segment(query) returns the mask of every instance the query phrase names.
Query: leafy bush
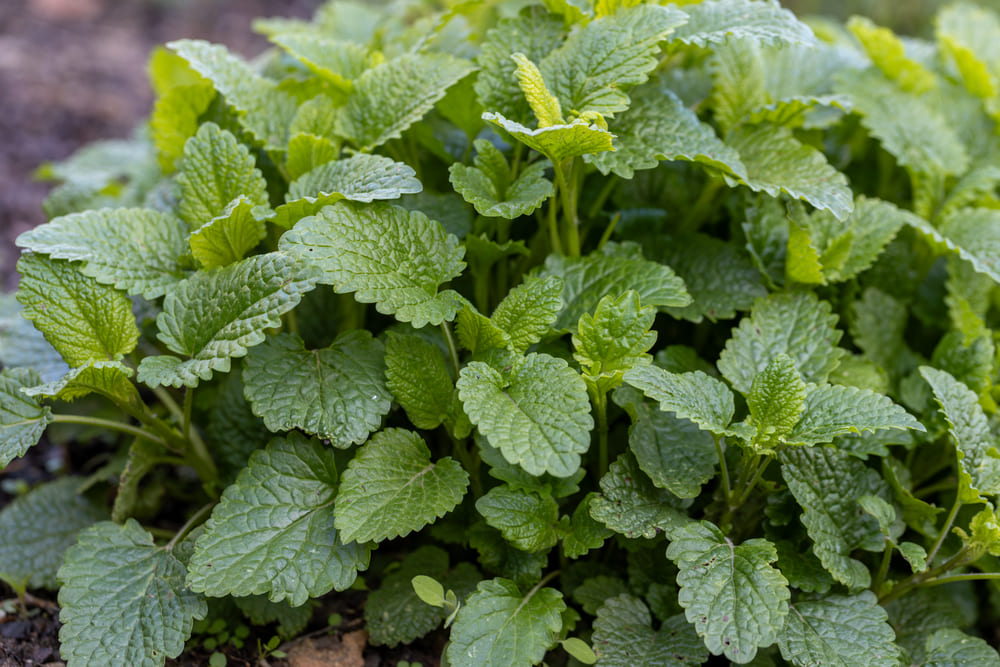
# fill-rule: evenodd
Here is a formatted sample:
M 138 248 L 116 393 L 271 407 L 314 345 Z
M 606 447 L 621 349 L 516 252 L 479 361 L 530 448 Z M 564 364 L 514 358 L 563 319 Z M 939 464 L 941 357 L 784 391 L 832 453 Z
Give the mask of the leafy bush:
M 615 666 L 701 663 L 714 653 L 737 663 L 817 665 L 999 664 L 1000 656 L 974 633 L 997 617 L 996 591 L 969 582 L 999 578 L 996 322 L 1000 275 L 1000 55 L 1000 18 L 967 4 L 941 11 L 934 41 L 904 40 L 862 18 L 808 26 L 771 1 L 713 0 L 670 7 L 619 0 L 391 5 L 331 2 L 310 23 L 270 18 L 256 25 L 278 48 L 250 64 L 217 45 L 183 39 L 154 54 L 149 67 L 158 102 L 135 141 L 97 144 L 45 171 L 62 182 L 45 204 L 52 221 L 23 235 L 18 297 L 4 303 L 0 465 L 25 454 L 51 424 L 82 424 L 121 436 L 108 463 L 86 480 L 67 478 L 35 489 L 0 512 L 0 570 L 16 587 L 60 588 L 63 655 L 71 665 L 158 664 L 182 651 L 196 620 L 209 629 L 208 611 L 229 597 L 253 624 L 279 623 L 279 635 L 293 637 L 309 622 L 311 599 L 367 583 L 366 621 L 371 643 L 394 646 L 449 626 L 448 664 L 508 666 L 569 659 Z M 118 419 L 71 412 L 65 403 L 94 393 L 119 408 Z

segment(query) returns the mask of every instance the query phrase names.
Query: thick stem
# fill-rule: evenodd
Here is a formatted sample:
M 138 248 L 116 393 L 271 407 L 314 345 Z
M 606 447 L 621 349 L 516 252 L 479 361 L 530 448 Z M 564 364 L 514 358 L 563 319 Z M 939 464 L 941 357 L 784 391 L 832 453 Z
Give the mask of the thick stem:
M 441 325 L 442 330 L 446 339 L 455 376 L 456 381 L 460 373 L 460 365 L 459 356 L 452 333 L 450 322 L 443 321 Z
M 581 253 L 580 241 L 576 208 L 576 193 L 571 189 L 566 177 L 562 164 L 554 163 L 554 169 L 556 184 L 562 204 L 566 242 L 567 255 L 571 257 L 578 257 Z
M 548 227 L 551 247 L 553 252 L 560 255 L 563 253 L 561 238 L 558 226 L 557 216 L 558 198 L 554 196 L 549 199 L 548 206 Z
M 169 449 L 168 443 L 160 437 L 144 429 L 112 420 L 108 420 L 100 418 L 77 415 L 70 415 L 58 414 L 53 416 L 52 423 L 68 423 L 94 426 L 131 435 L 137 437 L 143 438 Z

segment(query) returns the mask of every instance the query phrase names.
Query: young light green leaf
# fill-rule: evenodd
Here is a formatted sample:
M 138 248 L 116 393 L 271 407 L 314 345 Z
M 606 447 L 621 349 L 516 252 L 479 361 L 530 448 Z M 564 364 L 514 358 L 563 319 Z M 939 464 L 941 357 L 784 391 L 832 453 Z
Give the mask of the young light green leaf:
M 253 135 L 257 143 L 269 150 L 283 150 L 287 142 L 288 127 L 296 112 L 297 102 L 293 96 L 282 90 L 273 82 L 257 75 L 249 65 L 222 46 L 199 40 L 178 40 L 166 45 L 187 61 L 192 69 L 211 81 L 214 86 L 239 113 L 238 117 L 240 124 Z
M 241 196 L 245 197 L 249 206 L 266 205 L 268 201 L 266 180 L 255 165 L 255 160 L 246 147 L 239 143 L 235 136 L 210 121 L 202 125 L 194 136 L 185 144 L 183 162 L 177 181 L 180 191 L 178 213 L 191 229 L 195 230 L 217 217 L 228 216 L 227 210 L 233 200 Z
M 967 635 L 956 628 L 944 628 L 936 631 L 926 638 L 926 658 L 921 664 L 927 667 L 959 667 L 963 665 L 975 665 L 985 667 L 995 667 L 1000 666 L 1000 656 L 995 648 L 980 638 Z
M 373 436 L 351 461 L 343 474 L 336 501 L 335 524 L 345 542 L 379 542 L 419 530 L 454 509 L 465 494 L 468 483 L 468 475 L 457 461 L 447 456 L 432 463 L 430 451 L 420 434 L 400 429 L 386 429 Z
M 787 580 L 770 564 L 778 558 L 774 545 L 765 539 L 755 538 L 736 545 L 709 521 L 691 523 L 675 532 L 667 551 L 667 557 L 675 562 L 680 570 L 677 579 L 680 589 L 678 600 L 707 648 L 715 655 L 723 654 L 737 664 L 751 662 L 760 647 L 768 646 L 776 641 L 788 615 L 790 595 Z
M 542 128 L 565 123 L 559 101 L 549 90 L 539 69 L 529 58 L 522 53 L 513 53 L 511 57 L 517 65 L 515 73 L 519 86 L 538 122 L 538 127 Z
M 83 275 L 78 266 L 64 260 L 52 259 L 34 254 L 24 254 L 16 265 L 21 276 L 17 298 L 24 307 L 23 316 L 32 321 L 50 343 L 71 366 L 79 366 L 93 360 L 118 360 L 133 350 L 137 342 L 139 333 L 129 300 L 123 293 Z
M 904 42 L 889 29 L 877 27 L 869 18 L 854 16 L 849 19 L 846 26 L 858 40 L 873 63 L 886 77 L 896 83 L 902 90 L 919 94 L 933 89 L 937 85 L 934 74 L 917 61 L 907 57 Z
M 481 582 L 460 610 L 451 631 L 451 640 L 446 650 L 448 661 L 454 665 L 475 665 L 483 667 L 526 667 L 540 662 L 548 650 L 555 646 L 563 624 L 561 614 L 566 608 L 560 592 L 551 588 L 534 588 L 525 595 L 512 580 L 497 578 Z
M 339 335 L 329 347 L 318 350 L 308 350 L 300 337 L 294 334 L 278 334 L 249 352 L 244 365 L 244 392 L 256 415 L 262 417 L 268 429 L 275 432 L 297 428 L 326 440 L 339 449 L 366 441 L 371 432 L 377 430 L 391 406 L 391 396 L 385 384 L 384 346 L 367 331 L 353 330 Z
M 766 73 L 760 46 L 753 40 L 731 40 L 714 47 L 710 62 L 714 88 L 711 98 L 716 120 L 725 133 L 737 127 L 755 111 L 764 108 L 770 100 L 766 87 Z
M 329 137 L 316 135 L 310 132 L 301 131 L 293 134 L 289 142 L 285 165 L 285 169 L 290 179 L 294 181 L 316 168 L 337 159 L 340 153 L 339 142 Z
M 590 502 L 590 515 L 612 530 L 630 539 L 641 537 L 651 539 L 664 532 L 670 537 L 690 520 L 679 510 L 687 504 L 669 492 L 655 487 L 648 477 L 642 472 L 632 455 L 627 452 L 610 465 L 609 470 L 600 480 L 601 494 Z
M 316 34 L 305 32 L 290 32 L 274 35 L 271 39 L 294 57 L 302 62 L 313 72 L 343 93 L 350 93 L 353 83 L 369 66 L 371 59 L 368 49 L 359 44 L 348 41 L 329 38 Z
M 477 312 L 471 304 L 466 304 L 456 317 L 456 334 L 460 344 L 466 349 L 475 354 L 494 349 L 507 349 L 510 344 L 510 337 L 489 318 Z
M 21 388 L 37 386 L 41 380 L 35 371 L 28 368 L 4 368 L 0 373 L 0 471 L 13 460 L 24 455 L 30 447 L 37 444 L 46 427 L 52 420 L 51 407 L 41 406 L 36 398 L 23 394 Z
M 506 541 L 516 548 L 527 552 L 546 551 L 558 542 L 557 524 L 559 517 L 559 509 L 555 500 L 550 496 L 542 496 L 535 492 L 512 488 L 508 485 L 504 484 L 493 488 L 476 501 L 476 509 L 485 519 L 487 524 L 499 530 Z
M 131 294 L 141 294 L 144 298 L 153 299 L 163 295 L 183 277 L 177 260 L 186 250 L 186 226 L 175 216 L 150 209 L 133 209 L 123 208 L 90 210 L 61 217 L 18 236 L 16 242 L 19 247 L 55 258 L 85 262 L 80 269 L 84 274 Z
M 779 354 L 786 354 L 794 361 L 804 381 L 824 383 L 845 352 L 836 346 L 843 333 L 834 327 L 837 321 L 828 302 L 820 301 L 812 292 L 790 292 L 774 294 L 756 301 L 749 317 L 744 318 L 720 355 L 718 366 L 720 372 L 739 391 L 745 394 L 750 391 L 754 378 Z
M 79 478 L 67 477 L 40 486 L 25 495 L 17 497 L 0 512 L 0 534 L 5 535 L 0 545 L 0 574 L 14 581 L 24 581 L 29 589 L 43 588 L 58 589 L 56 575 L 65 551 L 76 543 L 78 533 L 97 522 L 108 519 L 108 513 L 103 506 L 79 495 L 77 491 L 83 481 Z
M 183 150 L 187 140 L 197 132 L 199 125 L 199 117 L 206 111 L 217 94 L 209 81 L 203 80 L 194 84 L 172 87 L 157 98 L 149 120 L 150 137 L 156 149 L 158 161 L 161 169 L 166 175 L 176 171 L 178 161 L 183 157 Z
M 437 607 L 443 607 L 445 602 L 445 590 L 442 584 L 432 577 L 425 575 L 418 575 L 413 577 L 411 581 L 413 590 L 420 599 L 425 604 Z
M 553 254 L 547 258 L 542 276 L 557 276 L 562 278 L 564 286 L 562 295 L 565 305 L 553 327 L 560 331 L 571 331 L 583 315 L 594 311 L 602 297 L 608 295 L 617 296 L 631 289 L 637 292 L 641 303 L 646 306 L 660 306 L 682 307 L 690 304 L 691 300 L 683 281 L 668 266 L 644 259 L 640 255 L 606 254 L 597 252 L 581 258 L 569 258 Z
M 590 491 L 579 503 L 573 513 L 570 526 L 570 532 L 562 538 L 563 553 L 569 558 L 574 559 L 586 555 L 590 550 L 601 548 L 607 538 L 611 537 L 612 531 L 606 527 L 592 516 L 590 510 L 592 502 L 599 496 L 595 493 Z
M 272 602 L 287 600 L 293 607 L 333 590 L 344 590 L 351 586 L 359 572 L 368 568 L 371 545 L 343 542 L 334 526 L 334 499 L 336 494 L 337 474 L 333 451 L 317 440 L 293 434 L 287 437 L 273 439 L 266 449 L 256 451 L 233 485 L 227 488 L 198 539 L 190 562 L 187 582 L 191 589 L 213 597 L 267 594 Z
M 863 462 L 833 448 L 814 447 L 783 450 L 780 454 L 782 474 L 791 492 L 803 510 L 801 519 L 814 543 L 813 550 L 824 566 L 837 580 L 853 590 L 868 587 L 871 583 L 869 570 L 861 562 L 851 558 L 849 554 L 857 548 L 880 552 L 885 546 L 885 540 L 874 517 L 859 510 L 857 499 L 868 494 L 888 498 L 888 488 L 875 471 L 867 468 Z
M 436 428 L 449 417 L 453 402 L 454 386 L 444 355 L 436 345 L 419 336 L 389 331 L 386 338 L 385 353 L 385 369 L 386 385 L 396 400 L 405 410 L 408 418 L 417 428 L 429 430 Z
M 616 135 L 613 144 L 615 150 L 589 155 L 586 159 L 606 175 L 611 172 L 623 178 L 631 179 L 635 171 L 655 168 L 661 160 L 679 160 L 700 163 L 741 178 L 747 178 L 747 172 L 736 150 L 719 139 L 710 125 L 700 121 L 695 113 L 686 106 L 676 94 L 660 85 L 651 83 L 635 89 L 632 93 L 632 103 L 627 114 L 619 116 L 608 127 Z
M 604 116 L 611 116 L 628 108 L 629 98 L 624 89 L 643 83 L 656 66 L 659 43 L 676 28 L 686 22 L 687 16 L 676 8 L 645 4 L 637 7 L 622 9 L 613 15 L 598 18 L 570 35 L 563 45 L 540 61 L 540 71 L 567 113 L 583 114 L 595 111 Z
M 956 444 L 961 482 L 959 491 L 964 502 L 977 502 L 980 497 L 987 498 L 993 497 L 1000 493 L 1000 460 L 997 456 L 996 442 L 991 432 L 985 415 L 975 394 L 945 371 L 925 366 L 920 368 L 920 373 L 931 387 L 944 415 Z
M 670 40 L 705 47 L 726 43 L 731 40 L 751 40 L 764 44 L 784 45 L 789 44 L 813 44 L 817 41 L 808 26 L 797 19 L 791 11 L 784 9 L 774 0 L 757 1 L 749 0 L 709 0 L 684 8 L 689 17 L 687 23 L 681 26 L 670 36 Z
M 194 620 L 204 618 L 207 613 L 205 598 L 189 591 L 185 584 L 185 568 L 170 552 L 155 546 L 152 536 L 132 518 L 122 526 L 106 521 L 98 523 L 80 533 L 77 543 L 67 551 L 57 576 L 63 585 L 59 592 L 60 616 L 60 651 L 63 659 L 76 665 L 97 667 L 101 665 L 120 664 L 156 666 L 180 655 L 191 633 Z
M 709 657 L 706 649 L 690 623 L 681 615 L 668 618 L 654 633 L 652 617 L 647 606 L 638 598 L 628 594 L 622 594 L 606 600 L 596 613 L 593 640 L 600 665 L 610 667 L 633 667 L 639 665 L 658 665 L 664 667 L 682 667 L 689 664 L 701 664 Z
M 498 113 L 487 112 L 482 115 L 484 120 L 507 132 L 518 141 L 542 154 L 555 164 L 559 164 L 570 158 L 589 154 L 615 150 L 612 143 L 614 136 L 605 129 L 580 118 L 569 123 L 542 127 L 533 130 L 517 122 L 506 118 Z
M 510 290 L 495 310 L 491 318 L 492 323 L 506 334 L 508 344 L 514 351 L 522 353 L 531 345 L 542 339 L 550 330 L 563 306 L 562 296 L 563 288 L 563 281 L 558 276 L 549 276 L 541 279 L 528 276 L 522 284 Z
M 311 619 L 314 608 L 313 604 L 307 603 L 294 608 L 286 602 L 275 603 L 270 601 L 265 595 L 258 596 L 236 597 L 232 600 L 239 609 L 254 625 L 261 626 L 277 623 L 276 631 L 279 637 L 286 640 L 296 637 L 305 629 Z
M 363 152 L 367 152 L 391 139 L 399 138 L 406 129 L 422 118 L 445 93 L 447 89 L 472 71 L 471 63 L 444 53 L 411 53 L 387 61 L 364 72 L 356 80 L 351 94 L 337 121 L 338 134 L 348 139 Z
M 197 386 L 200 380 L 210 380 L 214 371 L 229 372 L 232 358 L 244 356 L 249 348 L 265 341 L 264 329 L 279 325 L 281 315 L 295 307 L 304 294 L 315 287 L 316 273 L 312 267 L 297 265 L 293 258 L 283 253 L 269 253 L 248 258 L 225 267 L 197 273 L 177 286 L 165 299 L 163 309 L 157 319 L 158 336 L 172 351 L 192 357 L 184 361 L 170 356 L 144 357 L 138 368 L 138 380 L 148 385 Z
M 513 219 L 531 213 L 555 193 L 552 183 L 543 176 L 548 165 L 546 161 L 535 162 L 523 169 L 516 179 L 511 183 L 510 167 L 501 152 L 487 140 L 475 140 L 477 154 L 474 168 L 456 162 L 449 169 L 451 182 L 456 191 L 467 201 L 472 204 L 480 215 Z
M 203 267 L 209 269 L 228 265 L 240 260 L 262 240 L 266 234 L 265 223 L 254 215 L 255 204 L 244 195 L 240 195 L 226 206 L 220 215 L 208 221 L 193 232 L 188 240 L 192 255 Z
M 634 367 L 650 363 L 653 357 L 646 352 L 655 344 L 657 334 L 650 331 L 656 315 L 655 307 L 641 306 L 637 292 L 629 291 L 618 297 L 606 296 L 601 299 L 593 315 L 586 313 L 579 320 L 577 332 L 573 334 L 574 357 L 581 365 L 588 376 L 595 378 L 604 376 L 616 385 L 620 384 L 623 373 Z
M 731 390 L 721 381 L 700 371 L 684 373 L 672 373 L 655 366 L 637 366 L 623 374 L 625 382 L 640 390 L 648 397 L 659 402 L 660 410 L 674 413 L 678 418 L 690 420 L 704 430 L 717 434 L 727 433 L 735 411 L 734 397 Z
M 851 667 L 857 665 L 870 665 L 874 667 L 894 667 L 899 664 L 901 656 L 899 648 L 895 643 L 895 634 L 888 622 L 888 617 L 870 590 L 853 596 L 832 595 L 818 600 L 803 600 L 793 604 L 784 627 L 777 640 L 783 658 L 798 667 L 817 667 L 822 666 Z
M 805 402 L 801 419 L 783 439 L 788 443 L 808 446 L 831 442 L 837 437 L 851 433 L 861 434 L 866 431 L 872 432 L 883 429 L 892 429 L 926 431 L 923 425 L 901 407 L 887 397 L 869 390 L 839 385 L 819 385 L 808 384 L 805 389 Z
M 472 362 L 462 369 L 457 385 L 460 399 L 469 418 L 509 462 L 517 464 L 533 475 L 548 473 L 558 477 L 568 477 L 580 467 L 580 455 L 590 447 L 590 432 L 594 425 L 584 381 L 565 361 L 545 354 L 533 353 L 513 362 L 509 368 L 498 370 L 482 362 Z
M 853 195 L 845 176 L 830 165 L 820 151 L 798 141 L 787 127 L 761 125 L 755 128 L 738 128 L 727 136 L 727 144 L 736 149 L 746 169 L 747 176 L 743 178 L 724 176 L 731 185 L 742 183 L 755 192 L 764 192 L 775 198 L 782 192 L 794 198 L 801 199 L 820 209 L 828 210 L 839 219 L 845 219 L 853 209 Z
M 752 443 L 756 448 L 769 449 L 782 442 L 789 433 L 793 431 L 804 411 L 807 392 L 807 388 L 800 376 L 794 362 L 785 354 L 778 354 L 770 362 L 754 379 L 751 389 L 746 398 L 750 414 L 749 423 L 757 429 Z
M 53 382 L 24 388 L 21 392 L 28 396 L 50 398 L 62 401 L 72 401 L 93 393 L 98 393 L 109 399 L 134 416 L 143 415 L 143 402 L 131 378 L 134 373 L 132 369 L 117 361 L 94 361 L 70 370 L 61 378 Z
M 321 284 L 332 284 L 338 293 L 353 292 L 360 303 L 375 303 L 377 310 L 420 328 L 429 323 L 436 326 L 453 318 L 461 306 L 457 295 L 449 290 L 438 294 L 439 285 L 459 275 L 466 265 L 462 260 L 464 249 L 455 237 L 446 233 L 441 225 L 421 213 L 386 204 L 376 203 L 364 206 L 348 202 L 339 202 L 320 211 L 316 216 L 304 219 L 282 237 L 279 248 L 322 270 Z

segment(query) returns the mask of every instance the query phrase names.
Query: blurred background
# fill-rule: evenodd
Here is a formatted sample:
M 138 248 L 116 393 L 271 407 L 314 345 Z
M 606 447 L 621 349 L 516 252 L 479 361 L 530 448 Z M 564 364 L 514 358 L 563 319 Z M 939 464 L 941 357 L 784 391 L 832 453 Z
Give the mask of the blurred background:
M 0 0 L 0 261 L 0 289 L 12 290 L 16 279 L 14 268 L 18 253 L 12 242 L 17 234 L 44 221 L 39 205 L 50 187 L 31 178 L 39 163 L 62 159 L 81 146 L 96 139 L 127 137 L 149 110 L 153 98 L 144 74 L 148 54 L 155 45 L 183 37 L 200 38 L 222 43 L 248 57 L 260 52 L 267 43 L 249 29 L 252 18 L 273 15 L 309 17 L 322 0 Z M 944 0 L 784 0 L 783 4 L 800 14 L 823 14 L 841 19 L 858 12 L 906 34 L 921 35 L 931 31 L 930 18 Z M 1000 9 L 1000 0 L 980 0 L 980 4 Z

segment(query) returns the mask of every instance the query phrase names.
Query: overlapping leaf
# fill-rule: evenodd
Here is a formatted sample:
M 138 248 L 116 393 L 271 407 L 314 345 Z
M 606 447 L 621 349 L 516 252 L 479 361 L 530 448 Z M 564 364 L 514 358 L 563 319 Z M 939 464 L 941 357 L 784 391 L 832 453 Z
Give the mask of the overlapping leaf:
M 244 258 L 266 235 L 265 223 L 254 215 L 254 203 L 243 194 L 235 199 L 216 217 L 208 221 L 193 232 L 189 238 L 189 243 L 192 255 L 203 267 L 209 269 L 228 265 Z
M 406 412 L 408 418 L 419 429 L 434 429 L 447 419 L 452 410 L 454 391 L 453 381 L 440 347 L 419 336 L 390 331 L 387 335 L 385 349 L 385 366 L 386 386 Z
M 789 44 L 813 44 L 816 40 L 808 26 L 798 20 L 792 12 L 783 8 L 774 0 L 757 1 L 749 0 L 708 0 L 685 9 L 689 17 L 687 23 L 681 26 L 670 36 L 670 40 L 707 47 L 733 40 L 753 40 L 760 43 L 784 45 Z
M 505 484 L 494 487 L 476 501 L 476 509 L 485 519 L 488 524 L 500 531 L 506 541 L 516 548 L 527 552 L 544 551 L 554 546 L 558 540 L 557 527 L 559 508 L 555 500 L 550 496 L 543 496 L 532 491 L 513 488 Z
M 591 500 L 590 509 L 592 517 L 614 531 L 630 539 L 641 537 L 652 539 L 662 532 L 670 535 L 690 521 L 680 510 L 686 503 L 668 491 L 657 488 L 641 470 L 631 454 L 626 452 L 610 465 L 608 472 L 600 480 L 601 495 Z
M 726 433 L 732 420 L 735 410 L 733 393 L 723 382 L 700 371 L 681 373 L 672 373 L 656 366 L 639 366 L 625 373 L 624 380 L 653 400 L 658 401 L 661 410 L 673 413 L 679 418 L 692 421 L 702 429 L 718 434 Z
M 809 445 L 832 442 L 834 438 L 851 433 L 860 434 L 867 431 L 890 429 L 925 431 L 923 425 L 901 407 L 895 404 L 887 397 L 869 390 L 840 385 L 820 385 L 806 385 L 804 406 L 801 419 L 784 438 L 787 443 Z
M 510 290 L 495 310 L 490 319 L 493 324 L 505 333 L 509 347 L 518 352 L 523 352 L 531 345 L 542 339 L 550 330 L 563 306 L 562 296 L 563 283 L 556 275 L 540 279 L 531 277 L 526 278 L 524 282 Z
M 52 419 L 51 409 L 40 405 L 38 400 L 21 392 L 21 388 L 37 386 L 41 381 L 36 372 L 28 368 L 5 368 L 0 373 L 0 470 L 6 467 L 9 462 L 25 454 L 30 447 L 37 444 L 43 432 Z
M 521 171 L 515 180 L 511 180 L 510 166 L 497 148 L 486 140 L 476 140 L 475 144 L 477 152 L 474 168 L 456 162 L 450 169 L 450 179 L 455 190 L 474 206 L 480 215 L 512 219 L 529 214 L 539 207 L 543 201 L 554 194 L 553 184 L 543 176 L 548 166 L 545 161 L 536 162 Z
M 665 620 L 658 630 L 653 631 L 653 620 L 648 608 L 640 599 L 628 594 L 622 594 L 606 600 L 596 613 L 593 641 L 600 665 L 611 667 L 631 667 L 635 665 L 659 665 L 665 667 L 681 667 L 685 665 L 703 663 L 708 657 L 706 649 L 692 627 L 683 616 L 675 616 Z
M 504 130 L 517 140 L 547 157 L 552 162 L 558 164 L 570 158 L 596 153 L 615 150 L 612 143 L 614 136 L 605 129 L 582 119 L 577 119 L 570 123 L 553 125 L 532 129 L 515 121 L 506 118 L 498 113 L 486 112 L 482 118 L 497 127 Z

